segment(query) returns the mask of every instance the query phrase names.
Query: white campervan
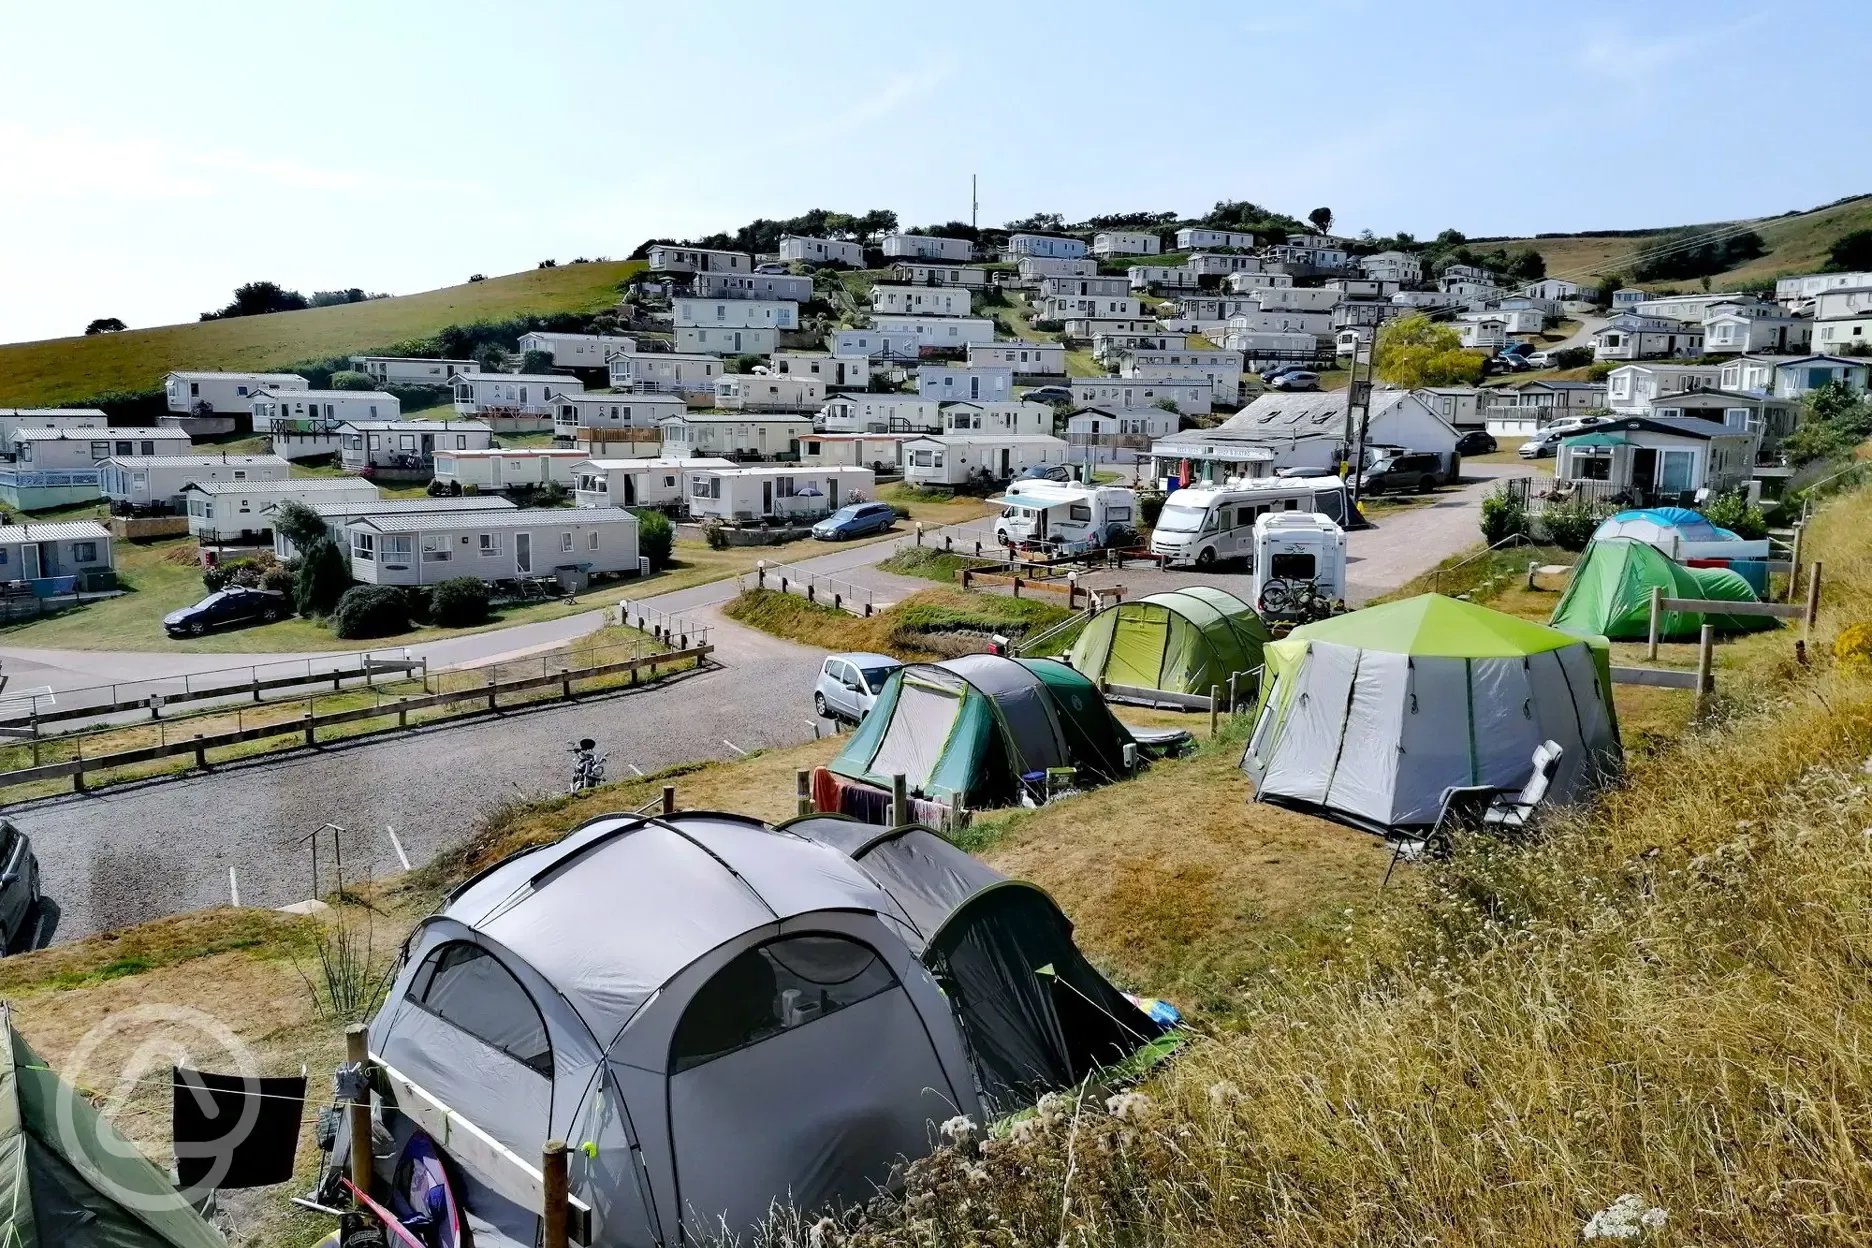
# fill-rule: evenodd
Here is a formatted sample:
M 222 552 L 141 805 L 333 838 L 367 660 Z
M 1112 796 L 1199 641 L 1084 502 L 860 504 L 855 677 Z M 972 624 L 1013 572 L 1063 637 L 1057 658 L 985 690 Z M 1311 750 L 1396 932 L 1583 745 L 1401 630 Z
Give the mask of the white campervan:
M 1273 512 L 1318 513 L 1344 527 L 1352 510 L 1343 480 L 1334 476 L 1303 477 L 1291 476 L 1239 480 L 1222 484 L 1206 484 L 1177 489 L 1168 496 L 1151 535 L 1150 551 L 1172 565 L 1208 566 L 1222 560 L 1245 560 L 1252 571 L 1254 555 L 1254 524 L 1259 517 Z
M 1342 528 L 1326 516 L 1304 512 L 1278 512 L 1261 515 L 1253 527 L 1254 552 L 1251 590 L 1253 606 L 1266 621 L 1309 619 L 1320 606 L 1342 610 L 1346 591 L 1346 537 Z
M 1004 506 L 995 523 L 995 539 L 1003 545 L 1018 547 L 1040 546 L 1061 555 L 1136 543 L 1137 504 L 1133 489 L 1036 479 L 1014 481 L 1000 498 L 991 500 Z

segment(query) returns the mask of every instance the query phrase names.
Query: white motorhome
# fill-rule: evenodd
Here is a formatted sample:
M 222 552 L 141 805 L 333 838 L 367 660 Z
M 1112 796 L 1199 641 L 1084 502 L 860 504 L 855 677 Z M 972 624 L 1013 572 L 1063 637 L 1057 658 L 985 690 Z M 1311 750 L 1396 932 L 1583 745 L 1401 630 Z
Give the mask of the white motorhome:
M 1326 515 L 1303 512 L 1263 513 L 1253 525 L 1251 603 L 1264 620 L 1298 620 L 1306 617 L 1305 603 L 1309 597 L 1342 607 L 1346 593 L 1346 539 L 1344 530 Z
M 988 500 L 1004 507 L 994 526 L 995 538 L 1001 545 L 1018 548 L 1043 548 L 1058 555 L 1135 545 L 1137 509 L 1135 492 L 1128 488 L 1042 480 L 1014 480 L 1000 498 Z
M 1264 515 L 1289 512 L 1316 513 L 1342 524 L 1351 511 L 1344 482 L 1336 476 L 1292 476 L 1239 480 L 1174 489 L 1167 498 L 1152 533 L 1150 551 L 1172 566 L 1208 567 L 1222 560 L 1245 560 L 1252 566 L 1255 550 L 1255 524 Z

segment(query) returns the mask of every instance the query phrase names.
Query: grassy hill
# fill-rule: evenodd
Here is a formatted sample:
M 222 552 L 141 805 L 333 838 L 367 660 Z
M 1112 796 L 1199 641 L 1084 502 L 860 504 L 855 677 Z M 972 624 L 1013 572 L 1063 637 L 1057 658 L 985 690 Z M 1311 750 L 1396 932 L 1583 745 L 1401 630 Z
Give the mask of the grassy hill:
M 602 262 L 534 270 L 406 296 L 309 310 L 125 331 L 121 333 L 0 345 L 0 406 L 45 406 L 82 399 L 108 390 L 152 390 L 170 369 L 265 369 L 316 358 L 377 349 L 431 334 L 449 324 L 500 319 L 518 314 L 598 311 L 616 302 L 618 284 L 643 269 L 643 262 Z

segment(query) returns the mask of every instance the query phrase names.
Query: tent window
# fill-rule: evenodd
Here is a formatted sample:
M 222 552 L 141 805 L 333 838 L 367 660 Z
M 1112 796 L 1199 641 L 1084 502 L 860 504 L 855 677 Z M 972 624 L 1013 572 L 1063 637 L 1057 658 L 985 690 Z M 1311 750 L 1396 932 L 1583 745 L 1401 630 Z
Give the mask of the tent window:
M 804 935 L 779 939 L 737 956 L 704 985 L 687 1007 L 674 1036 L 671 1055 L 671 1073 L 684 1071 L 893 989 L 899 983 L 891 970 L 869 947 L 848 939 L 829 935 Z
M 412 982 L 411 998 L 425 1009 L 549 1078 L 553 1073 L 552 1049 L 541 1014 L 519 981 L 486 949 L 469 943 L 451 943 L 431 954 Z

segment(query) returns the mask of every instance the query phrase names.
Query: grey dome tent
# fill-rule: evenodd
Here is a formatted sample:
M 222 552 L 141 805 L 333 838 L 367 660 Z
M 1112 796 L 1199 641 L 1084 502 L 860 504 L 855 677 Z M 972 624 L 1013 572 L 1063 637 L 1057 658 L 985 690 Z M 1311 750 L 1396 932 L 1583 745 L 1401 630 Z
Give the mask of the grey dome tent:
M 1098 1068 L 1124 1060 L 1165 1031 L 1095 969 L 1072 942 L 1072 925 L 1050 896 L 1036 885 L 1010 879 L 965 853 L 928 828 L 912 825 L 886 830 L 839 815 L 819 814 L 788 821 L 780 826 L 848 853 L 891 896 L 912 928 L 908 941 L 940 983 L 956 1012 L 982 1095 L 997 1114 L 1034 1102 L 1043 1092 L 1074 1086 Z
M 536 1158 L 547 1139 L 571 1141 L 571 1195 L 590 1204 L 597 1245 L 675 1244 L 752 1230 L 778 1200 L 807 1211 L 868 1200 L 901 1160 L 926 1154 L 946 1118 L 982 1112 L 950 1005 L 901 934 L 908 926 L 891 897 L 853 860 L 830 847 L 734 814 L 688 812 L 649 818 L 626 814 L 595 818 L 557 842 L 510 857 L 466 883 L 410 936 L 396 980 L 369 1030 L 372 1053 L 522 1158 Z M 481 1243 L 536 1243 L 538 1216 L 497 1196 L 485 1177 L 464 1172 L 458 1188 Z M 399 1148 L 414 1127 L 403 1114 L 385 1114 Z

